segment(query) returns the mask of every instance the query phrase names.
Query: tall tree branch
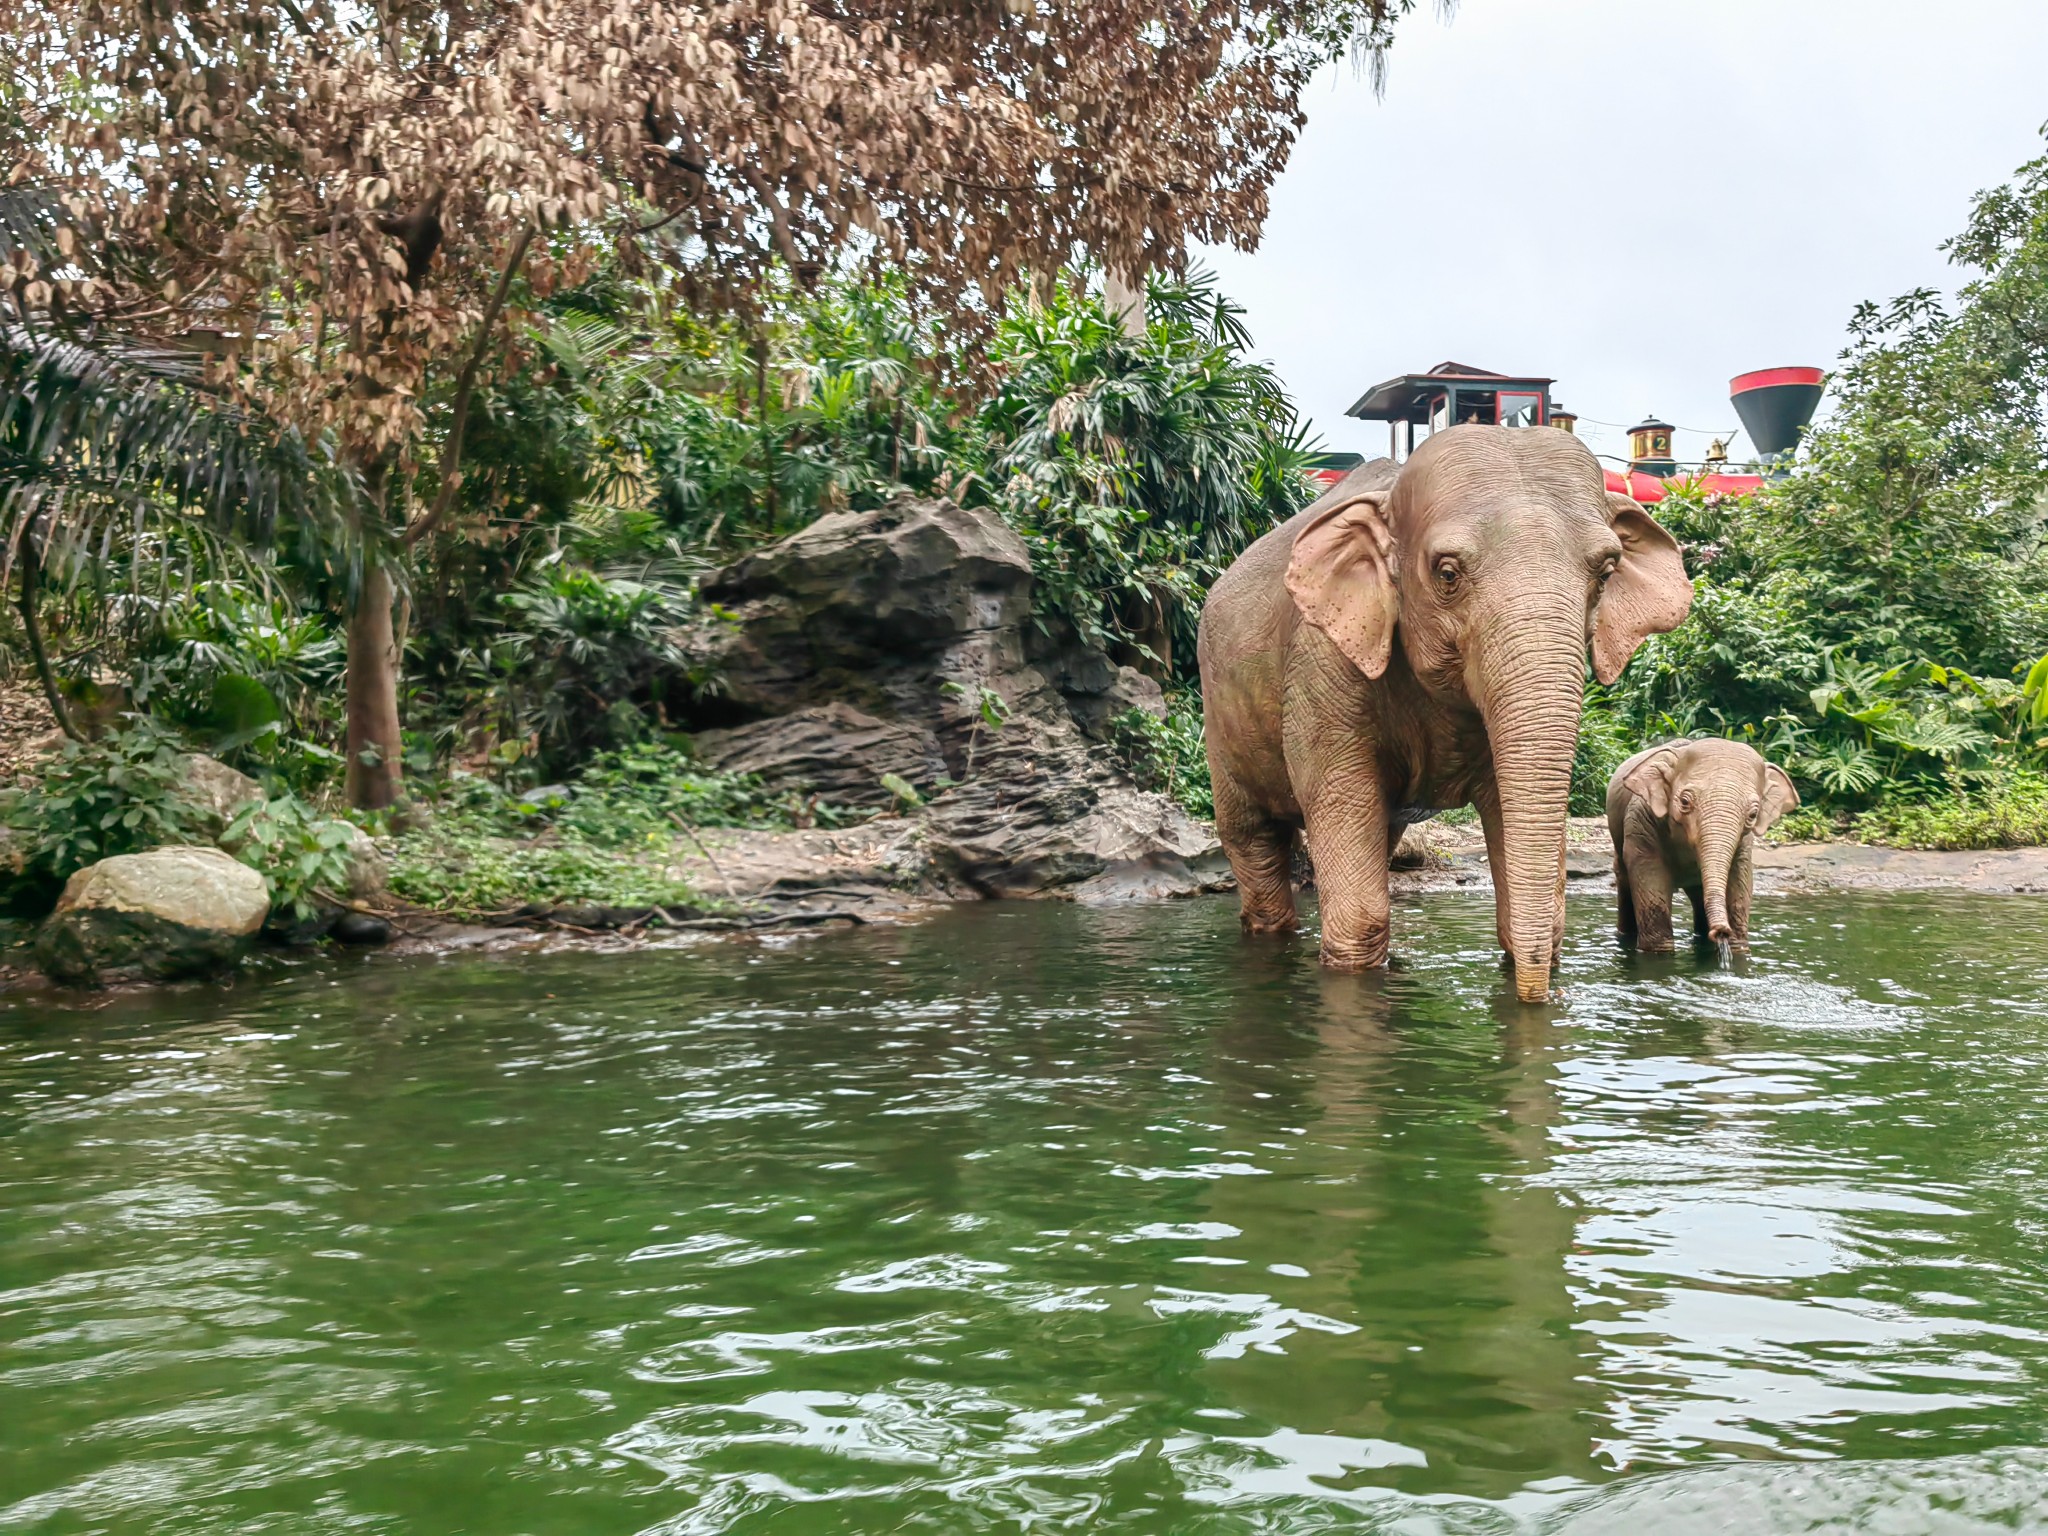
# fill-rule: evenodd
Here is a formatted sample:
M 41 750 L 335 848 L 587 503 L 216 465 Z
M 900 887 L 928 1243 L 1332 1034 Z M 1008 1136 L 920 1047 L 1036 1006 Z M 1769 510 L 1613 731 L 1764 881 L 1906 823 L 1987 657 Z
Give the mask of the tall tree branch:
M 481 321 L 473 347 L 458 377 L 447 447 L 441 458 L 439 485 L 435 501 L 428 510 L 406 533 L 402 543 L 409 549 L 443 520 L 459 487 L 467 419 L 478 373 L 510 288 L 530 246 L 535 230 L 530 223 L 521 233 L 509 255 Z

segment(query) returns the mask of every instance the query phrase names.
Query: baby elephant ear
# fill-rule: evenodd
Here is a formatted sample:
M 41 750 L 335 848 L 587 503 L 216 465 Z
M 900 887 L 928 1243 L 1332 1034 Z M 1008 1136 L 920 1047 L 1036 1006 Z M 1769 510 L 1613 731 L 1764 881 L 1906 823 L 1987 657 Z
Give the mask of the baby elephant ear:
M 1646 804 L 1654 816 L 1662 819 L 1669 815 L 1671 803 L 1672 776 L 1677 760 L 1676 750 L 1665 749 L 1654 752 L 1629 772 L 1623 780 L 1623 785 Z
M 1688 615 L 1693 592 L 1676 542 L 1634 499 L 1616 492 L 1607 492 L 1609 523 L 1623 546 L 1622 561 L 1603 589 L 1597 608 L 1593 640 L 1594 673 L 1602 684 L 1614 683 L 1636 649 L 1649 634 L 1674 630 Z
M 1800 798 L 1788 774 L 1776 765 L 1767 763 L 1761 808 L 1757 826 L 1759 832 L 1767 828 L 1785 814 L 1800 805 Z
M 1375 490 L 1351 497 L 1314 516 L 1296 535 L 1285 585 L 1306 622 L 1323 631 L 1368 678 L 1381 677 L 1388 664 L 1399 607 L 1393 540 L 1384 514 L 1389 492 Z

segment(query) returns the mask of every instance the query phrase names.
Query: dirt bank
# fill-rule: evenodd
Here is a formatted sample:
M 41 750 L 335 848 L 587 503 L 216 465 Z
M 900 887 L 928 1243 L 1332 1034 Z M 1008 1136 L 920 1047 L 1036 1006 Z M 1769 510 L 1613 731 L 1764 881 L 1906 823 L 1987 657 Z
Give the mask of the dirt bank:
M 1757 883 L 1760 894 L 1821 889 L 1891 890 L 1954 889 L 1996 894 L 2048 894 L 2048 848 L 1971 851 L 1907 850 L 1828 841 L 1823 843 L 1766 844 L 1757 856 Z M 1408 892 L 1491 887 L 1482 834 L 1476 823 L 1453 826 L 1431 821 L 1411 829 L 1403 844 L 1394 887 Z M 1567 878 L 1580 888 L 1612 888 L 1612 846 L 1605 818 L 1574 818 L 1568 827 Z
M 935 857 L 934 835 L 918 818 L 882 818 L 840 831 L 704 831 L 677 871 L 700 891 L 747 915 L 732 924 L 746 928 L 892 920 L 952 902 L 980 899 L 989 891 L 960 879 L 947 858 Z M 1901 850 L 1840 843 L 1766 845 L 1758 859 L 1758 889 L 1764 894 L 1810 889 L 1955 889 L 1989 893 L 2048 893 L 2048 848 L 1967 852 Z M 1137 857 L 1049 895 L 1093 905 L 1160 900 L 1231 888 L 1228 866 L 1212 840 L 1206 848 L 1156 862 Z M 1403 894 L 1492 888 L 1483 839 L 1477 823 L 1457 825 L 1434 821 L 1411 828 L 1399 851 L 1392 886 Z M 1612 889 L 1612 851 L 1604 818 L 1578 818 L 1569 825 L 1566 866 L 1573 889 L 1587 892 Z

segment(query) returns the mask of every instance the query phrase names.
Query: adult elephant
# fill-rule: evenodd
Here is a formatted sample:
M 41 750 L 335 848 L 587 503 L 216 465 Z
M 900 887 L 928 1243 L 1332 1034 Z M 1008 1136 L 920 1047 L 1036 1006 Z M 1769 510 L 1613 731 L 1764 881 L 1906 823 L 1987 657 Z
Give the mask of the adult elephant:
M 1470 803 L 1479 811 L 1494 877 L 1500 944 L 1513 957 L 1519 997 L 1544 1000 L 1563 931 L 1563 867 L 1568 798 L 1590 640 L 1595 675 L 1611 683 L 1646 635 L 1676 627 L 1689 611 L 1691 591 L 1675 541 L 1632 499 L 1607 492 L 1596 460 L 1576 438 L 1561 431 L 1464 425 L 1434 434 L 1402 465 L 1374 460 L 1246 551 L 1214 586 L 1200 623 L 1199 658 L 1219 835 L 1239 884 L 1243 924 L 1260 933 L 1293 928 L 1292 850 L 1304 829 L 1321 899 L 1323 963 L 1348 970 L 1381 966 L 1389 949 L 1388 855 L 1404 826 L 1434 811 Z

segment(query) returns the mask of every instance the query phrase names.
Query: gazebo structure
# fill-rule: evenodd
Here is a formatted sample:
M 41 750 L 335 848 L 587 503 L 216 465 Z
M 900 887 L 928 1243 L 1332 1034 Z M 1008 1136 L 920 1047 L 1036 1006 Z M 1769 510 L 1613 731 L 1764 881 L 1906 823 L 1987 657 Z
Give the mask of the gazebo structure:
M 1425 373 L 1398 376 L 1376 385 L 1348 409 L 1349 417 L 1390 423 L 1390 455 L 1397 461 L 1404 460 L 1419 438 L 1449 426 L 1474 422 L 1515 427 L 1545 426 L 1551 424 L 1550 378 L 1511 376 L 1447 360 Z

